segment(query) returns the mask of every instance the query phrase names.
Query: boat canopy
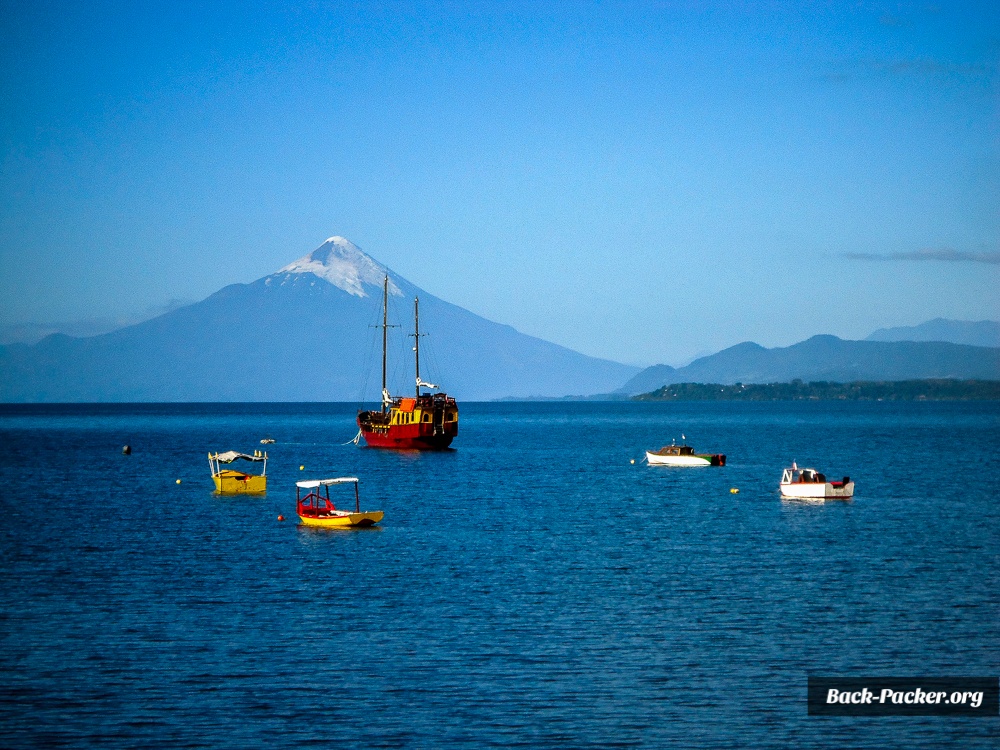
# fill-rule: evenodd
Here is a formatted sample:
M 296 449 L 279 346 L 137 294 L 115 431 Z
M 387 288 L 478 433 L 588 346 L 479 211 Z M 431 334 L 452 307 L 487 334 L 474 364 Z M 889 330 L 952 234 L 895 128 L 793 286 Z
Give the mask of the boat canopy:
M 246 454 L 233 451 L 229 451 L 222 453 L 218 453 L 213 456 L 210 453 L 210 458 L 227 464 L 237 460 L 244 460 L 256 462 L 265 461 L 267 457 L 266 454 L 258 452 L 253 455 Z
M 355 477 L 341 477 L 337 478 L 331 478 L 327 479 L 302 481 L 296 482 L 296 486 L 305 489 L 312 489 L 320 486 L 344 483 L 354 483 L 356 484 L 360 481 Z

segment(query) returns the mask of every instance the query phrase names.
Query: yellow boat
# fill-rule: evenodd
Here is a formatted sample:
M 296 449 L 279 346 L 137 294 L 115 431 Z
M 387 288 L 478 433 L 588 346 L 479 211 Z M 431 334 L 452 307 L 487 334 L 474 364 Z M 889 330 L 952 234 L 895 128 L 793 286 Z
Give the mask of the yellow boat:
M 266 489 L 266 469 L 267 453 L 255 450 L 253 455 L 244 454 L 232 451 L 222 453 L 208 454 L 208 458 L 217 494 L 251 494 L 264 493 Z M 250 474 L 230 469 L 221 470 L 221 464 L 229 464 L 238 460 L 243 460 L 253 462 L 263 462 L 263 469 L 260 475 Z
M 373 526 L 382 520 L 384 515 L 382 511 L 361 511 L 358 487 L 359 480 L 353 476 L 326 479 L 301 481 L 296 483 L 296 503 L 298 516 L 303 525 L 330 528 L 352 528 Z M 356 508 L 354 512 L 337 509 L 330 498 L 330 485 L 354 483 Z M 303 498 L 302 490 L 309 491 Z M 325 487 L 325 493 L 320 493 L 321 487 Z

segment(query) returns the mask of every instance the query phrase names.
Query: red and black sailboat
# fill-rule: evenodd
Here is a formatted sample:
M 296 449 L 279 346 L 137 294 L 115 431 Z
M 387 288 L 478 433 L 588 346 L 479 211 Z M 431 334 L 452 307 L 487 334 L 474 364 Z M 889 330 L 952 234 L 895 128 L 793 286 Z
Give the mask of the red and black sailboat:
M 418 450 L 441 450 L 449 447 L 458 432 L 458 408 L 455 400 L 444 393 L 422 393 L 421 388 L 437 389 L 436 385 L 421 380 L 419 365 L 419 299 L 414 300 L 416 397 L 393 397 L 388 393 L 386 380 L 387 323 L 388 279 L 386 275 L 383 289 L 382 358 L 382 411 L 359 410 L 357 420 L 361 433 L 370 447 Z

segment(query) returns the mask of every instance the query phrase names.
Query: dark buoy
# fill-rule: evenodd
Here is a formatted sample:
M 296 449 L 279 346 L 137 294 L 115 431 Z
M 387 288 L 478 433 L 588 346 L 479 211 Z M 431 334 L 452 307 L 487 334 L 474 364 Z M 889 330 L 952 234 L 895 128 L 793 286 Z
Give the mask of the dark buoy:
M 131 447 L 128 445 L 124 445 L 122 449 L 123 456 L 124 455 L 130 455 L 132 451 L 131 452 Z

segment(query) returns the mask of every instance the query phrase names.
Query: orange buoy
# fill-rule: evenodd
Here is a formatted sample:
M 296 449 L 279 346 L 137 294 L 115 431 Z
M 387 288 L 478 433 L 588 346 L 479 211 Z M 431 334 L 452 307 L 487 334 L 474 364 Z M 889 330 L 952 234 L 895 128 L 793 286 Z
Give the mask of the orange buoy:
M 278 517 L 278 521 L 282 521 L 284 520 L 284 516 L 279 514 Z

